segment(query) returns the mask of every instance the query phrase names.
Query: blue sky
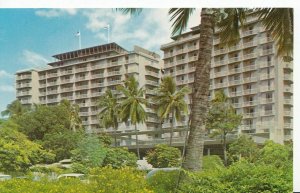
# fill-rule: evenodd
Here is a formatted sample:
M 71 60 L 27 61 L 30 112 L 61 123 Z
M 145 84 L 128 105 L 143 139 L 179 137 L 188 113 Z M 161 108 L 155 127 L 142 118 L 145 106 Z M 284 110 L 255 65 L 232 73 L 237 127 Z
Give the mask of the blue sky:
M 81 35 L 82 48 L 103 44 L 107 42 L 107 32 L 104 28 L 108 23 L 110 26 L 110 39 L 128 50 L 132 50 L 133 45 L 138 45 L 153 51 L 159 52 L 160 45 L 164 43 L 170 42 L 170 30 L 171 24 L 167 15 L 167 9 L 144 9 L 141 15 L 134 17 L 124 15 L 111 9 L 0 9 L 0 107 L 0 111 L 3 111 L 9 103 L 15 99 L 15 90 L 14 86 L 15 82 L 14 75 L 16 71 L 35 67 L 46 66 L 47 62 L 53 61 L 52 55 L 67 51 L 78 49 L 78 40 L 74 34 L 80 29 Z M 189 28 L 199 23 L 199 11 L 197 11 L 190 20 Z

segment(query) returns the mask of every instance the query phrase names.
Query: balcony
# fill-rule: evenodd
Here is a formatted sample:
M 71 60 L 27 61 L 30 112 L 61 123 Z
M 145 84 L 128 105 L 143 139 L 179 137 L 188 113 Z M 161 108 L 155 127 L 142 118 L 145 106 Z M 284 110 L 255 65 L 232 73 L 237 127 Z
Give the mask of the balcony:
M 123 82 L 120 80 L 114 80 L 112 81 L 107 81 L 109 82 L 106 84 L 111 85 L 121 84 Z
M 264 44 L 270 42 L 272 42 L 273 41 L 271 37 L 263 37 L 265 38 L 260 38 L 259 42 L 260 44 Z
M 73 96 L 61 96 L 61 99 L 69 100 L 73 100 Z
M 149 117 L 147 118 L 147 122 L 153 122 L 157 123 L 159 120 L 157 118 Z
M 292 83 L 293 80 L 292 75 L 286 74 L 285 74 L 283 79 L 286 81 L 291 81 Z
M 194 46 L 188 46 L 188 50 L 191 51 L 200 49 L 197 47 L 199 46 L 192 45 Z
M 187 60 L 185 59 L 179 59 L 181 60 L 176 60 L 176 64 L 178 65 L 179 64 L 183 64 L 187 62 Z
M 89 86 L 87 85 L 81 85 L 79 86 L 75 86 L 75 89 L 78 90 L 89 89 Z
M 146 70 L 146 74 L 149 75 L 156 77 L 160 76 L 159 75 L 159 73 L 157 72 L 152 71 L 148 70 Z
M 243 83 L 248 83 L 257 81 L 257 77 L 247 77 L 243 78 Z
M 108 68 L 109 67 L 121 65 L 121 62 L 115 61 L 116 62 L 111 62 L 107 63 Z
M 91 84 L 91 88 L 102 87 L 104 87 L 104 83 L 103 82 L 101 83 L 95 83 Z
M 248 65 L 243 67 L 243 72 L 249 71 L 256 70 L 256 65 L 255 65 L 251 64 L 253 65 Z
M 61 75 L 68 75 L 73 73 L 73 70 L 63 70 L 65 71 L 61 71 Z
M 226 65 L 228 63 L 227 60 L 223 59 L 224 60 L 220 60 L 214 61 L 214 66 L 217 67 L 217 66 Z
M 218 72 L 215 72 L 214 74 L 215 76 L 214 77 L 228 76 L 227 75 L 227 71 L 222 71 Z
M 31 84 L 29 83 L 23 83 L 21 84 L 17 84 L 16 87 L 19 88 L 31 87 Z
M 245 54 L 243 57 L 244 60 L 255 58 L 257 57 L 257 53 L 248 53 L 249 54 Z
M 29 99 L 25 100 L 27 99 L 22 99 L 24 100 L 20 100 L 21 104 L 31 104 L 31 100 Z
M 197 67 L 189 67 L 188 70 L 188 72 L 195 72 L 196 68 Z
M 61 92 L 72 92 L 73 91 L 73 87 L 70 87 L 66 88 L 61 88 Z
M 104 78 L 104 74 L 102 73 L 100 74 L 92 74 L 91 78 L 92 76 L 92 79 L 100 78 Z
M 189 57 L 189 62 L 193 62 L 198 60 L 198 57 L 196 56 L 192 56 L 194 57 Z
M 257 34 L 259 32 L 256 30 L 248 30 L 243 32 L 243 37 L 244 37 Z
M 165 68 L 173 67 L 174 66 L 174 62 L 170 62 L 168 63 L 164 63 Z
M 58 94 L 58 91 L 56 90 L 50 90 L 46 93 L 50 95 L 51 94 Z
M 47 76 L 47 78 L 57 77 L 58 75 L 58 73 L 49 73 Z
M 77 81 L 81 81 L 86 80 L 88 79 L 84 76 L 82 77 L 76 77 L 75 81 L 76 80 Z
M 238 91 L 234 92 L 230 92 L 230 97 L 232 97 L 241 96 L 242 94 L 242 92 L 241 91 Z
M 57 81 L 53 81 L 55 82 L 47 82 L 47 86 L 56 86 L 57 85 Z
M 31 74 L 26 74 L 28 75 L 21 75 L 17 76 L 17 80 L 30 79 L 31 79 Z
M 241 44 L 237 44 L 239 45 L 231 46 L 228 50 L 229 52 L 236 51 L 236 50 L 240 50 L 242 48 Z
M 243 114 L 243 118 L 253 118 L 257 116 L 256 113 L 252 112 L 254 113 L 245 113 Z
M 261 51 L 261 55 L 267 55 L 275 53 L 273 52 L 275 51 L 271 48 L 272 49 L 264 49 Z
M 284 99 L 284 104 L 291 105 L 293 105 L 293 100 L 291 99 Z
M 187 73 L 187 70 L 183 69 L 179 70 L 177 70 L 176 73 L 176 75 L 184 74 Z
M 106 92 L 94 92 L 90 95 L 93 97 L 99 97 L 105 93 Z
M 187 48 L 183 48 L 185 49 L 180 49 L 176 50 L 176 54 L 180 54 L 185 53 L 189 51 Z
M 88 68 L 86 67 L 82 67 L 84 68 L 78 68 L 76 69 L 76 73 L 85 72 L 89 71 L 88 70 Z
M 99 121 L 97 120 L 91 120 L 91 122 L 89 123 L 94 124 L 99 124 Z
M 274 111 L 272 110 L 266 110 L 261 112 L 263 113 L 261 115 L 265 116 L 269 116 L 274 115 Z
M 87 98 L 88 98 L 88 94 L 78 94 L 80 95 L 76 95 L 76 99 Z
M 110 76 L 121 75 L 121 71 L 110 71 L 109 73 L 108 71 L 108 76 Z
M 39 75 L 39 79 L 42 80 L 42 79 L 46 79 L 46 75 Z
M 79 112 L 79 116 L 89 116 L 89 112 Z
M 164 59 L 167 58 L 172 57 L 174 54 L 170 52 L 168 53 L 164 53 Z
M 288 110 L 284 111 L 284 116 L 291 116 L 292 118 L 293 114 L 292 116 L 292 111 L 286 111 Z
M 272 98 L 265 98 L 261 100 L 260 99 L 261 104 L 274 103 L 274 99 Z
M 255 89 L 245 89 L 243 92 L 244 95 L 255 94 L 257 93 L 257 90 Z
M 41 97 L 42 96 L 45 96 L 46 94 L 45 90 L 44 92 L 40 92 Z
M 89 103 L 79 103 L 78 106 L 81 107 L 89 107 L 90 106 Z
M 260 87 L 260 92 L 274 91 L 272 90 L 274 90 L 274 86 L 269 86 L 271 87 L 265 86 L 264 87 Z
M 292 123 L 284 123 L 284 128 L 287 129 L 292 129 Z
M 242 59 L 238 56 L 239 57 L 233 57 L 229 58 L 229 63 L 232 63 L 237 62 L 241 60 Z
M 21 96 L 31 95 L 31 91 L 24 91 L 22 92 L 17 92 L 17 95 L 18 97 Z
M 240 73 L 242 71 L 241 68 L 231 68 L 230 70 L 229 68 L 229 73 L 232 74 Z
M 148 84 L 157 86 L 159 83 L 157 81 L 147 80 L 146 79 L 146 84 Z
M 98 64 L 91 66 L 92 71 L 93 70 L 95 70 L 99 69 L 104 68 L 104 65 Z
M 232 103 L 232 106 L 235 108 L 240 108 L 241 107 L 241 103 Z
M 246 106 L 253 106 L 257 104 L 257 101 L 247 101 L 243 102 L 243 104 L 244 108 Z
M 223 48 L 224 49 L 219 49 L 214 51 L 214 56 L 222 54 L 225 54 L 227 51 L 227 49 Z
M 283 67 L 287 69 L 293 70 L 293 64 L 291 63 L 285 63 Z
M 284 92 L 288 92 L 291 93 L 293 92 L 293 88 L 289 86 L 284 85 Z
M 215 85 L 215 89 L 225 87 L 227 86 L 227 83 L 225 82 L 223 83 L 216 83 Z
M 258 42 L 254 41 L 248 41 L 250 42 L 243 43 L 243 48 L 247 48 L 251 47 L 256 46 Z
M 241 84 L 242 83 L 241 79 L 237 79 L 239 80 L 230 80 L 229 82 L 230 86 L 235 85 Z
M 62 79 L 61 82 L 61 84 L 72 83 L 73 81 L 73 79 Z
M 47 102 L 50 103 L 57 103 L 58 101 L 58 99 L 56 98 L 52 98 L 54 99 L 48 99 Z
M 188 83 L 188 79 L 184 79 L 186 80 L 176 80 L 176 84 L 178 85 L 187 84 Z

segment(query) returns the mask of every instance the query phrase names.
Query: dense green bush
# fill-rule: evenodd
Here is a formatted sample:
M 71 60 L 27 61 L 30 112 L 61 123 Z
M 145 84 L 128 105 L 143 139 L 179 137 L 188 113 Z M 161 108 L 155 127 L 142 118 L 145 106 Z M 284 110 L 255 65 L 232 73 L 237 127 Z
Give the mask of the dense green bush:
M 158 168 L 174 167 L 178 167 L 180 164 L 180 151 L 178 148 L 167 146 L 169 145 L 161 144 L 160 144 L 155 146 L 154 150 L 151 150 L 147 152 L 146 158 L 148 163 L 150 163 L 153 167 Z
M 215 155 L 210 155 L 212 156 L 204 156 L 203 159 L 203 170 L 214 170 L 223 169 L 224 167 L 224 166 L 223 162 L 219 156 Z
M 163 171 L 159 171 L 152 176 L 148 179 L 147 178 L 147 182 L 154 191 L 156 193 L 172 193 L 176 191 L 176 189 L 180 172 L 179 170 L 174 170 L 176 171 L 169 171 L 167 172 Z
M 129 152 L 128 149 L 124 148 L 108 148 L 107 151 L 106 156 L 103 162 L 103 165 L 101 166 L 110 166 L 113 168 L 120 168 L 126 166 L 136 167 L 137 165 L 137 156 L 133 153 Z

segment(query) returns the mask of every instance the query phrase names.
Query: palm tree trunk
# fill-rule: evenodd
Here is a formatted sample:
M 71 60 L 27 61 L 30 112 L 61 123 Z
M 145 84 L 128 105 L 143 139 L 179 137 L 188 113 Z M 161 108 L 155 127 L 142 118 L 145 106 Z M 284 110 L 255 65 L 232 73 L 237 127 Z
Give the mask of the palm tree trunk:
M 173 129 L 175 121 L 175 119 L 174 115 L 175 117 L 174 113 L 175 114 L 173 109 L 172 114 L 172 120 L 171 125 L 170 138 L 170 144 L 168 145 L 172 146 L 173 131 Z
M 224 160 L 224 165 L 227 166 L 227 159 L 226 144 L 226 135 L 224 132 L 223 139 L 223 146 Z
M 117 146 L 117 138 L 116 134 L 117 132 L 117 128 L 115 126 L 114 131 L 114 142 L 116 148 Z
M 136 143 L 137 155 L 139 161 L 140 158 L 140 154 L 138 140 L 137 126 L 137 124 L 135 124 L 135 129 L 136 139 Z
M 187 170 L 194 171 L 198 171 L 202 169 L 202 162 L 204 145 L 205 129 L 205 119 L 208 108 L 209 85 L 210 77 L 210 70 L 212 49 L 213 37 L 213 17 L 207 8 L 202 8 L 201 15 L 201 22 L 200 31 L 198 61 L 196 62 L 195 79 L 193 86 L 192 106 L 191 111 L 191 122 L 184 163 L 183 164 L 183 168 Z

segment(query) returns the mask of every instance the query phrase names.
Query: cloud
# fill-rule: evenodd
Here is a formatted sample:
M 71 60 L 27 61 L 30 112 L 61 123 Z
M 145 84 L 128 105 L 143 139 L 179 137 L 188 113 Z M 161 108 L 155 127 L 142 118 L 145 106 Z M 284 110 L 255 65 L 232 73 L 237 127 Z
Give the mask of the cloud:
M 27 50 L 23 50 L 22 56 L 23 54 L 23 60 L 25 61 L 26 65 L 28 65 L 30 67 L 40 67 L 45 65 L 50 62 L 46 59 L 46 58 L 39 54 L 32 51 Z
M 76 15 L 77 11 L 77 9 L 73 9 L 69 8 L 71 9 L 44 9 L 38 10 L 34 13 L 38 16 L 50 18 L 55 17 L 59 17 L 65 15 L 72 15 L 70 16 Z
M 169 21 L 168 9 L 144 9 L 142 13 L 138 16 L 125 15 L 119 12 L 112 11 L 111 9 L 88 9 L 90 10 L 85 10 L 81 13 L 87 18 L 86 28 L 95 34 L 95 37 L 103 41 L 107 41 L 107 31 L 103 28 L 108 24 L 111 26 L 110 31 L 110 37 L 111 41 L 115 42 L 121 45 L 134 45 L 136 44 L 147 49 L 159 51 L 160 45 L 173 41 L 170 39 L 171 33 L 171 26 L 172 22 Z M 188 26 L 187 30 L 188 32 L 192 26 L 193 27 L 200 24 L 200 10 L 197 8 L 193 15 L 191 15 Z
M 15 92 L 15 88 L 13 86 L 9 85 L 0 85 L 0 91 L 5 92 Z
M 4 70 L 0 70 L 0 78 L 13 78 L 14 76 L 14 75 L 9 73 Z

